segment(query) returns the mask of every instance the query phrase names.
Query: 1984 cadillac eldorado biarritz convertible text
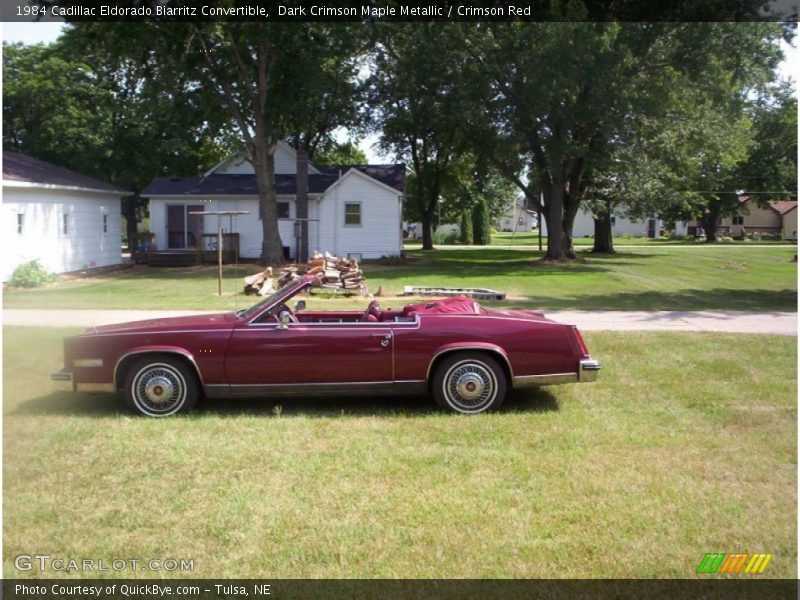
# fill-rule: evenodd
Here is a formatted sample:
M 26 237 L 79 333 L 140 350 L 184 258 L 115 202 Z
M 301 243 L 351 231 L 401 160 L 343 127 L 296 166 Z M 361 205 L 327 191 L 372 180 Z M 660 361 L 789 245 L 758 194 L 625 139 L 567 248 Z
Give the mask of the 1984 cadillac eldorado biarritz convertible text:
M 405 306 L 402 310 L 382 310 L 374 300 L 365 312 L 305 310 L 301 300 L 292 311 L 286 303 L 313 284 L 315 277 L 308 274 L 252 307 L 237 312 L 150 320 L 92 328 L 83 334 L 64 341 L 64 368 L 51 377 L 77 392 L 124 392 L 128 407 L 145 415 L 157 417 L 190 411 L 202 395 L 209 398 L 311 396 L 401 393 L 406 394 L 431 394 L 439 406 L 459 413 L 478 413 L 501 406 L 508 388 L 595 381 L 600 364 L 592 359 L 576 327 L 550 321 L 537 311 L 488 309 L 471 300 L 461 297 Z

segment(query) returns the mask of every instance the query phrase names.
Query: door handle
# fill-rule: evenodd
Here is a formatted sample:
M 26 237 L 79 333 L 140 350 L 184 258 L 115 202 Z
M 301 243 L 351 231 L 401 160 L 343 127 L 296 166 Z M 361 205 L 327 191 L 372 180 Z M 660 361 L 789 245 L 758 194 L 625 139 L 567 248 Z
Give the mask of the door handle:
M 392 333 L 387 333 L 389 334 L 376 334 L 375 338 L 376 337 L 381 337 L 380 345 L 383 347 L 387 347 L 390 343 L 392 338 Z

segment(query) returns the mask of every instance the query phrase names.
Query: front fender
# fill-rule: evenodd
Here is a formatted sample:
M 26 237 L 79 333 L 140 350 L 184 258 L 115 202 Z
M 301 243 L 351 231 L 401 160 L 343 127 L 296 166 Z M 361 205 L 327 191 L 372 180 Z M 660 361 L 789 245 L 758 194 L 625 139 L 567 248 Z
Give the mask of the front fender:
M 132 348 L 119 357 L 115 365 L 113 377 L 113 382 L 116 389 L 122 387 L 122 380 L 120 382 L 121 368 L 126 362 L 138 355 L 147 354 L 169 354 L 181 356 L 189 361 L 195 370 L 202 386 L 203 382 L 203 376 L 192 353 L 183 347 L 167 345 L 148 345 Z

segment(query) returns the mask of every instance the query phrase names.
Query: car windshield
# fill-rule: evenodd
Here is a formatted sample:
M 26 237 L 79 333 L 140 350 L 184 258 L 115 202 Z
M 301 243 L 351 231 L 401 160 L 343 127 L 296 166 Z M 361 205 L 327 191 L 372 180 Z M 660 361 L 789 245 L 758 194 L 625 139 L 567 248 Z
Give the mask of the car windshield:
M 250 318 L 256 315 L 270 305 L 276 302 L 282 296 L 286 295 L 286 299 L 290 298 L 298 290 L 306 283 L 302 281 L 296 281 L 278 290 L 269 296 L 249 307 L 235 312 L 236 316 L 242 318 Z

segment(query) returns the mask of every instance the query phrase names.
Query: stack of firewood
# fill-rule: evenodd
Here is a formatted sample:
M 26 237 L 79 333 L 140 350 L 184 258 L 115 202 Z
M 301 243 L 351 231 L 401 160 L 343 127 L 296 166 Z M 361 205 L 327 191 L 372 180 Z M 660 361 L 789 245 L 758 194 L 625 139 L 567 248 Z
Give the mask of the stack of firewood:
M 332 290 L 366 293 L 367 288 L 365 278 L 356 260 L 336 257 L 327 252 L 323 253 L 315 252 L 305 265 L 291 264 L 281 269 L 276 282 L 272 277 L 272 268 L 268 267 L 262 272 L 245 278 L 245 293 L 265 295 L 289 283 L 298 279 L 304 274 L 316 275 L 319 282 L 316 287 Z
M 359 267 L 357 260 L 336 257 L 327 252 L 323 254 L 315 252 L 307 263 L 306 273 L 317 275 L 320 281 L 320 287 L 330 289 L 360 291 L 367 289 L 362 271 Z
M 263 271 L 244 278 L 245 285 L 244 289 L 244 293 L 249 295 L 254 294 L 265 296 L 275 290 L 275 286 L 273 278 L 273 271 L 272 267 L 268 267 Z

